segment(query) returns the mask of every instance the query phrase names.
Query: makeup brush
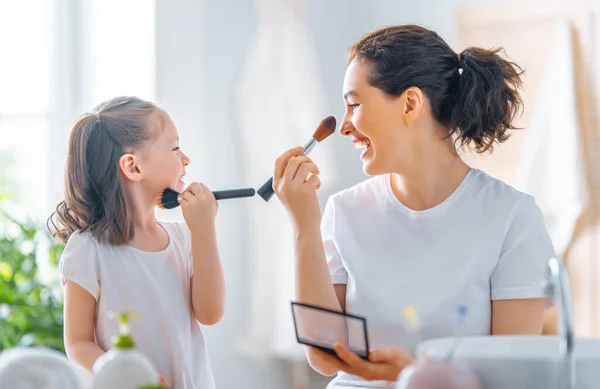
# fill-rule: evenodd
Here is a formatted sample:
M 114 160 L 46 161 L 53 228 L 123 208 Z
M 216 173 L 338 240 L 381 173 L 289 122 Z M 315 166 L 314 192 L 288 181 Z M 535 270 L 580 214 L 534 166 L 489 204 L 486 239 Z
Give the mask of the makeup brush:
M 302 145 L 303 149 L 299 156 L 304 155 L 308 155 L 317 144 L 322 141 L 335 132 L 336 124 L 336 120 L 332 115 L 322 120 L 310 139 L 309 139 Z M 258 195 L 268 202 L 274 194 L 273 185 L 273 177 L 272 177 L 257 190 Z
M 167 209 L 171 209 L 175 208 L 180 205 L 182 195 L 176 191 L 169 188 L 167 188 L 158 196 L 157 203 L 160 208 Z M 254 196 L 256 192 L 253 188 L 243 188 L 241 189 L 226 190 L 218 191 L 214 191 L 213 193 L 217 201 L 218 200 L 233 199 L 237 198 L 250 197 Z

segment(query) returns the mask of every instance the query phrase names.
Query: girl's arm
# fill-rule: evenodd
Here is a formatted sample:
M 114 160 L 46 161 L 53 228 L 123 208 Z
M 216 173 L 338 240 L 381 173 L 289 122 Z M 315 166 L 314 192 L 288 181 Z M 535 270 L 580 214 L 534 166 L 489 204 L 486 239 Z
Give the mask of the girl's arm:
M 225 305 L 225 282 L 217 244 L 215 221 L 218 205 L 213 193 L 203 184 L 195 182 L 188 186 L 182 195 L 181 205 L 184 218 L 191 233 L 192 266 L 193 268 L 190 288 L 192 311 L 197 320 L 203 325 L 213 325 L 219 322 L 224 315 Z
M 218 250 L 215 225 L 213 221 L 208 223 L 202 228 L 192 230 L 192 244 L 193 274 L 191 282 L 191 296 L 193 312 L 196 318 L 201 324 L 208 325 L 213 325 L 219 322 L 223 318 L 225 307 L 225 281 Z
M 94 342 L 95 314 L 96 301 L 93 296 L 83 288 L 77 284 L 67 280 L 65 284 L 64 319 L 64 341 L 68 358 L 91 372 L 94 364 L 98 358 L 106 352 Z M 170 388 L 169 382 L 161 375 L 159 375 L 159 383 L 165 387 Z
M 91 372 L 94 363 L 104 352 L 94 341 L 95 313 L 96 302 L 93 296 L 83 288 L 77 284 L 67 280 L 65 284 L 64 309 L 64 339 L 66 352 L 69 359 L 77 363 Z

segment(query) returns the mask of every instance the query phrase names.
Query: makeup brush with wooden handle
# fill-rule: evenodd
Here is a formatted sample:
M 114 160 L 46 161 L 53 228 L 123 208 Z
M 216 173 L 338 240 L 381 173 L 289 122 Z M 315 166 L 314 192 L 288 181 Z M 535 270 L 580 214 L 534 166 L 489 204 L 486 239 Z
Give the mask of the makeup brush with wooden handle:
M 311 138 L 310 138 L 304 143 L 302 152 L 298 155 L 308 155 L 316 145 L 335 132 L 336 124 L 336 120 L 333 116 L 329 116 L 321 121 Z M 273 184 L 273 177 L 272 177 L 257 190 L 257 194 L 267 202 L 270 200 L 274 193 Z

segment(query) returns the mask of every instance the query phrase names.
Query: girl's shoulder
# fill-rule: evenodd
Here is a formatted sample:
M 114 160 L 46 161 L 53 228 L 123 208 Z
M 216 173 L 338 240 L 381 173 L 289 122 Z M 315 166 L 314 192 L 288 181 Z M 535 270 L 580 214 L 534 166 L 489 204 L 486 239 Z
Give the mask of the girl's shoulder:
M 167 222 L 161 221 L 160 223 L 169 235 L 170 239 L 174 239 L 174 240 L 191 249 L 191 233 L 185 221 L 171 222 Z
M 100 242 L 94 237 L 90 231 L 75 230 L 70 236 L 65 246 L 63 253 L 67 253 L 71 251 L 77 251 L 81 249 L 88 249 L 93 247 L 95 248 L 100 245 Z
M 98 258 L 102 246 L 93 236 L 89 231 L 75 231 L 69 238 L 61 255 L 59 263 L 59 271 L 63 283 L 67 280 L 77 283 L 86 290 L 98 301 L 100 287 Z

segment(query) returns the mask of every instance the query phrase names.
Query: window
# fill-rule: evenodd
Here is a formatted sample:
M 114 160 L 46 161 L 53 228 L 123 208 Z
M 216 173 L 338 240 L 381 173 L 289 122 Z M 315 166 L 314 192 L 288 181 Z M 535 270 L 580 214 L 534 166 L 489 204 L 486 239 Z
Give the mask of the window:
M 45 178 L 47 174 L 47 136 L 49 128 L 51 71 L 52 67 L 52 53 L 54 49 L 53 23 L 51 1 L 36 2 L 34 7 L 27 1 L 21 2 L 0 2 L 0 61 L 0 150 L 1 160 L 0 174 L 15 184 L 17 202 L 23 205 L 22 211 L 37 217 L 41 210 L 40 206 L 43 202 Z
M 43 222 L 62 195 L 62 185 L 65 148 L 69 129 L 76 116 L 91 109 L 100 102 L 118 95 L 135 95 L 148 100 L 154 100 L 155 33 L 154 2 L 146 0 L 40 0 L 33 5 L 30 1 L 0 1 L 0 192 L 8 179 L 14 183 L 16 191 L 17 217 L 28 216 Z

